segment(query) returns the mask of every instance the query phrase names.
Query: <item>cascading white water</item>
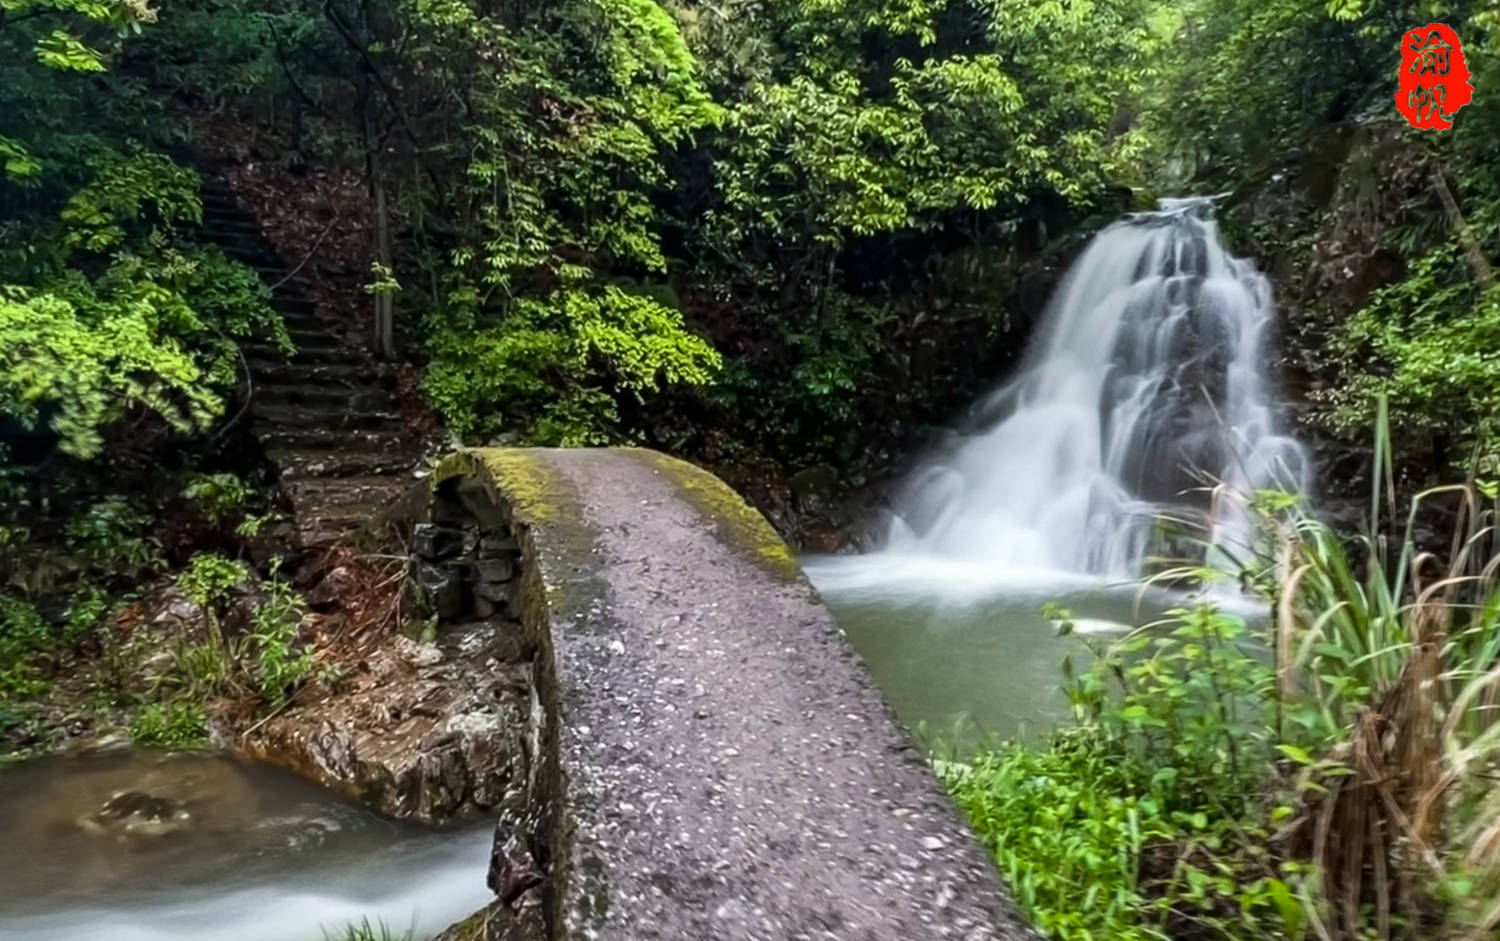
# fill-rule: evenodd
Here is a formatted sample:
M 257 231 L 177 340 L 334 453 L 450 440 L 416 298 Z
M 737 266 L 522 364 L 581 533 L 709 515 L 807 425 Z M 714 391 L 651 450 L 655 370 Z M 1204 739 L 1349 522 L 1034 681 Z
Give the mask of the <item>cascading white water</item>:
M 1137 575 L 1150 536 L 1153 517 L 1162 504 L 1183 501 L 1183 492 L 1209 478 L 1241 493 L 1268 486 L 1302 490 L 1307 462 L 1298 442 L 1278 432 L 1269 401 L 1266 335 L 1273 313 L 1268 283 L 1249 262 L 1230 257 L 1220 243 L 1208 199 L 1164 200 L 1158 211 L 1129 216 L 1101 232 L 1069 271 L 1046 310 L 1039 336 L 1017 377 L 981 403 L 976 424 L 912 479 L 902 491 L 882 553 L 941 558 L 994 569 L 1047 569 L 1121 576 Z M 1226 545 L 1243 538 L 1242 511 L 1221 500 L 1212 518 L 1215 540 Z

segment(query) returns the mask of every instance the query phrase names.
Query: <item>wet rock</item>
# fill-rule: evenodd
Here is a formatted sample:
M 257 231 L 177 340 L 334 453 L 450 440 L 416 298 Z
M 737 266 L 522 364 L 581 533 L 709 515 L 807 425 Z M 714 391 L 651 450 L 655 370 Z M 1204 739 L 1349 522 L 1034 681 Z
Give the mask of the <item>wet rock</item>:
M 478 552 L 481 558 L 493 558 L 506 554 L 519 552 L 519 542 L 507 527 L 504 531 L 482 535 L 478 547 Z
M 479 582 L 483 584 L 491 584 L 508 582 L 514 576 L 516 569 L 516 560 L 512 557 L 499 557 L 495 558 L 482 558 L 475 564 L 475 574 Z
M 356 586 L 356 580 L 352 571 L 346 566 L 340 565 L 330 570 L 307 595 L 308 604 L 316 609 L 336 606 L 343 599 L 352 595 Z
M 204 621 L 204 610 L 179 590 L 174 587 L 164 591 L 155 604 L 157 612 L 150 620 L 154 625 L 169 628 L 177 628 L 185 626 L 197 626 Z
M 531 667 L 529 651 L 512 636 L 519 628 L 501 621 L 457 625 L 441 632 L 435 643 L 420 643 L 405 637 L 395 638 L 367 657 L 358 673 L 345 679 L 337 692 L 318 702 L 297 706 L 244 733 L 237 747 L 249 756 L 286 767 L 391 816 L 437 822 L 472 817 L 498 809 L 508 795 L 523 794 L 528 759 L 523 739 L 527 729 Z
M 463 609 L 463 591 L 462 580 L 452 568 L 424 560 L 418 560 L 413 566 L 413 579 L 417 585 L 427 592 L 434 610 L 440 619 L 450 619 L 460 614 Z
M 791 477 L 789 482 L 796 505 L 800 512 L 810 514 L 823 513 L 830 507 L 839 488 L 839 478 L 836 470 L 826 465 L 817 465 L 798 472 Z
M 484 620 L 499 616 L 514 619 L 518 616 L 517 591 L 521 562 L 519 542 L 506 520 L 491 509 L 477 509 L 471 494 L 467 501 L 460 499 L 445 502 L 433 511 L 437 522 L 417 524 L 412 545 L 412 582 L 431 597 L 431 608 L 441 623 L 468 618 Z
M 412 550 L 417 556 L 436 561 L 446 560 L 462 553 L 464 544 L 464 534 L 462 530 L 430 523 L 420 523 L 413 526 L 412 543 Z
M 182 802 L 136 790 L 117 792 L 99 808 L 97 812 L 80 820 L 80 825 L 93 832 L 109 832 L 158 836 L 178 831 L 190 825 L 193 819 Z
M 269 601 L 269 595 L 257 580 L 239 585 L 231 590 L 229 597 L 223 608 L 222 623 L 224 630 L 232 636 L 250 632 L 254 627 L 256 613 Z

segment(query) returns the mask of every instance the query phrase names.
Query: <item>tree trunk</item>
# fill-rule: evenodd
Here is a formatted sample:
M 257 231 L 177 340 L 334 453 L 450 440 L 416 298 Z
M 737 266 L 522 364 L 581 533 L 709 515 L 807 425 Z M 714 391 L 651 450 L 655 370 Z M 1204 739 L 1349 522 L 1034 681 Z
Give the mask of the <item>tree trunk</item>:
M 371 187 L 374 237 L 373 254 L 384 275 L 388 277 L 394 270 L 394 264 L 386 188 L 383 179 L 383 165 L 380 152 L 383 140 L 376 130 L 373 112 L 375 106 L 367 75 L 362 69 L 362 96 L 368 179 Z M 373 295 L 374 312 L 373 349 L 380 358 L 390 360 L 395 359 L 394 328 L 394 295 L 382 289 Z
M 1476 236 L 1468 225 L 1448 184 L 1442 168 L 1438 166 L 1433 171 L 1434 187 L 1447 215 L 1448 221 L 1465 253 L 1466 260 L 1476 283 L 1483 289 L 1494 283 L 1493 271 Z
M 376 257 L 387 277 L 395 271 L 386 190 L 380 171 L 381 166 L 378 156 L 372 161 L 374 192 Z M 393 360 L 396 354 L 394 340 L 394 293 L 383 290 L 374 295 L 374 331 L 375 351 L 382 359 Z

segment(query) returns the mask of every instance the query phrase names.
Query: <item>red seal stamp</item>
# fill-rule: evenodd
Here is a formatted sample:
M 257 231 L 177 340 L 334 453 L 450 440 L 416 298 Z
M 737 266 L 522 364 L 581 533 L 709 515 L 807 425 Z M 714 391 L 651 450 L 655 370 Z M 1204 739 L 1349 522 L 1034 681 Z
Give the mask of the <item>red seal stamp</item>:
M 1398 110 L 1415 128 L 1451 129 L 1453 115 L 1472 100 L 1473 89 L 1461 45 L 1455 31 L 1445 24 L 1434 23 L 1408 31 L 1403 37 L 1401 46 L 1402 60 L 1395 101 Z

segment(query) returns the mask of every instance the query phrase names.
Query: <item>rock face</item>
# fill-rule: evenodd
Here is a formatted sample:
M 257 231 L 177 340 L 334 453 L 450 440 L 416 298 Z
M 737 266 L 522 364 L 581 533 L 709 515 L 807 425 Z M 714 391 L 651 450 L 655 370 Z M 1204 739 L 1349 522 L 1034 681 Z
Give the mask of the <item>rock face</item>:
M 578 939 L 813 939 L 994 941 L 1028 936 L 1002 893 L 995 871 L 782 543 L 761 516 L 710 474 L 660 455 L 637 450 L 503 451 L 459 451 L 436 471 L 432 522 L 419 546 L 415 572 L 448 613 L 464 618 L 503 593 L 506 612 L 520 611 L 525 647 L 534 652 L 537 710 L 526 737 L 525 799 L 499 814 L 488 881 L 497 902 L 443 935 L 448 941 Z
M 535 717 L 534 652 L 520 624 L 520 553 L 517 539 L 504 522 L 492 515 L 483 520 L 460 503 L 413 527 L 410 590 L 418 609 L 433 613 L 437 626 L 431 641 L 422 643 L 400 635 L 369 654 L 331 697 L 278 714 L 235 737 L 239 750 L 257 759 L 284 766 L 392 816 L 438 823 L 488 813 L 510 818 L 526 813 Z M 335 567 L 313 591 L 310 602 L 330 601 L 352 577 Z
M 531 670 L 517 624 L 502 622 L 469 622 L 444 628 L 433 643 L 420 643 L 402 636 L 369 656 L 334 696 L 275 716 L 240 736 L 238 749 L 255 758 L 286 767 L 392 816 L 434 822 L 474 816 L 525 799 L 517 784 L 525 779 L 524 737 L 531 707 Z

